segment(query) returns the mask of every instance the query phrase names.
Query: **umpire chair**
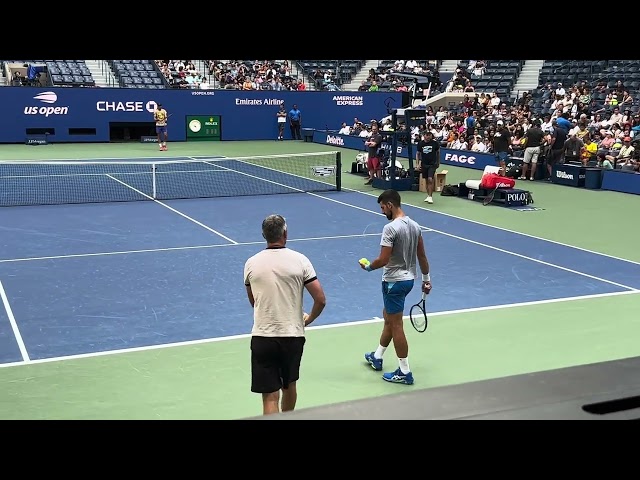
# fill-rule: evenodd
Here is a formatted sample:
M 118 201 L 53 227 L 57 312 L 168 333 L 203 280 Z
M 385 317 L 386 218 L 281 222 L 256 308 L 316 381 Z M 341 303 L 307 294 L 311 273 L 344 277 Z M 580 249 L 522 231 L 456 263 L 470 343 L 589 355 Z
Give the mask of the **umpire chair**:
M 383 176 L 375 178 L 372 184 L 374 188 L 385 190 L 392 189 L 399 191 L 411 191 L 415 182 L 415 177 L 413 161 L 414 155 L 410 129 L 415 126 L 425 125 L 426 119 L 426 110 L 418 109 L 391 109 L 392 131 L 380 131 L 383 138 L 381 148 L 383 157 L 379 157 L 383 163 L 382 170 Z M 406 145 L 409 168 L 405 171 L 397 167 L 396 162 L 397 157 L 403 150 Z

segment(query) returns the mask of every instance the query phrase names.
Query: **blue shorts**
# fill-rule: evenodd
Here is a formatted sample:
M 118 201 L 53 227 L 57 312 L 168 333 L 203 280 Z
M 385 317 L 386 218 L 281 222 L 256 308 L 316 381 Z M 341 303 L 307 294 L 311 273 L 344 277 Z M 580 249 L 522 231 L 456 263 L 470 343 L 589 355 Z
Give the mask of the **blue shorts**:
M 501 161 L 505 161 L 506 162 L 509 158 L 509 153 L 507 152 L 499 152 L 495 153 L 496 160 L 499 162 Z
M 156 126 L 156 132 L 157 134 L 161 134 L 162 133 L 166 135 L 167 133 L 167 126 Z
M 390 314 L 396 314 L 404 311 L 405 301 L 406 296 L 410 293 L 414 285 L 414 280 L 404 280 L 406 281 L 388 282 L 382 281 L 382 286 L 383 300 L 385 311 Z

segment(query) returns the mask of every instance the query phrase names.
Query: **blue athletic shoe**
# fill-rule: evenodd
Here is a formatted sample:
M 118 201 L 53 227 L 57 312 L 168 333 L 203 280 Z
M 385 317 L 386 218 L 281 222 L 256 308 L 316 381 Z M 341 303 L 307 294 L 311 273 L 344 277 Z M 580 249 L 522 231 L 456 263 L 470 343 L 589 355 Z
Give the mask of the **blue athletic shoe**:
M 406 374 L 402 373 L 401 369 L 399 368 L 392 372 L 382 374 L 382 379 L 388 382 L 404 384 L 411 385 L 415 382 L 411 372 L 409 372 Z
M 365 359 L 373 369 L 377 371 L 381 371 L 383 367 L 383 359 L 378 359 L 373 356 L 375 352 L 371 352 L 369 353 L 365 353 L 364 358 L 365 356 Z

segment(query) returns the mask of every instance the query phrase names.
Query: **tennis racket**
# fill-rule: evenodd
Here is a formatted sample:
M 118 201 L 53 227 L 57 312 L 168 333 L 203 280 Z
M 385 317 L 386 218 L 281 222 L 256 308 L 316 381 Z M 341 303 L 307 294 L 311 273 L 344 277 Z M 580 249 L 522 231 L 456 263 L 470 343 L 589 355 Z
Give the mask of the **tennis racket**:
M 411 307 L 410 314 L 410 318 L 412 325 L 417 332 L 422 333 L 426 331 L 428 324 L 428 320 L 426 310 L 426 302 L 425 304 L 427 293 L 422 291 L 422 297 L 420 301 Z
M 489 205 L 493 200 L 496 192 L 497 191 L 497 187 L 496 187 L 485 197 L 482 203 L 485 206 Z

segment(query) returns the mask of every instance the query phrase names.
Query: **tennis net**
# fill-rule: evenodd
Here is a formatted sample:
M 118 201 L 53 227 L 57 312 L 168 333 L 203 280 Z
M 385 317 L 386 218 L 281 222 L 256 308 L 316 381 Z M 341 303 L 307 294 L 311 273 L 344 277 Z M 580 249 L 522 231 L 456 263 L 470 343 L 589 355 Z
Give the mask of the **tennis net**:
M 312 192 L 336 191 L 341 189 L 341 170 L 340 153 L 332 151 L 297 154 L 257 156 L 231 158 L 195 158 L 187 160 L 141 161 L 52 161 L 42 162 L 10 161 L 0 162 L 0 206 L 56 205 L 61 204 L 183 199 Z

